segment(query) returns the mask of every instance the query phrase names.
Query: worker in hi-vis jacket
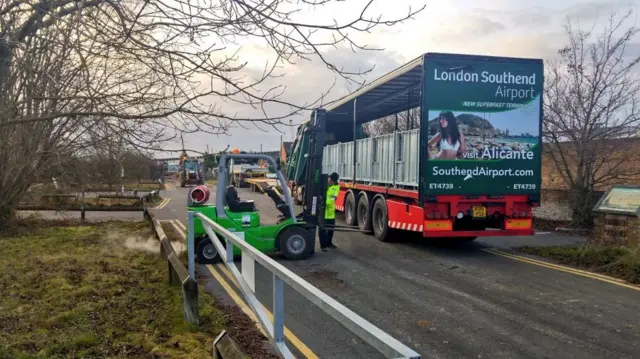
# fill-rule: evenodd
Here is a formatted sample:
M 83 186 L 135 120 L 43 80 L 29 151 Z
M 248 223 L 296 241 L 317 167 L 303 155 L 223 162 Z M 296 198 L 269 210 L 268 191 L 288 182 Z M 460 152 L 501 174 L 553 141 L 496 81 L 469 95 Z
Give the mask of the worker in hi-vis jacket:
M 339 175 L 334 172 L 329 176 L 328 185 L 326 196 L 325 215 L 325 224 L 331 227 L 335 225 L 335 202 L 339 193 L 339 187 L 338 183 Z M 321 251 L 326 252 L 328 248 L 337 248 L 332 242 L 334 232 L 332 228 L 325 228 L 319 231 Z

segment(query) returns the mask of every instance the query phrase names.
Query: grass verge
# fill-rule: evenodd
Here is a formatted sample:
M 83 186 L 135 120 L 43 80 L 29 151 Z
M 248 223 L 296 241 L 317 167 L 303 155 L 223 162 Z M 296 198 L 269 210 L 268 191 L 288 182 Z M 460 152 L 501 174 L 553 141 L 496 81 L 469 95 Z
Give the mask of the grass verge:
M 528 246 L 517 248 L 517 250 L 523 253 L 549 258 L 559 263 L 585 269 L 619 278 L 635 284 L 640 284 L 640 246 L 629 247 L 617 246 L 585 245 L 580 246 L 558 247 L 528 247 Z
M 116 358 L 203 358 L 211 356 L 211 344 L 217 334 L 226 326 L 227 316 L 217 307 L 210 295 L 199 295 L 201 325 L 197 328 L 187 325 L 183 319 L 181 289 L 167 286 L 167 263 L 159 258 L 158 245 L 147 222 L 111 222 L 89 225 L 84 225 L 73 221 L 59 222 L 40 220 L 36 223 L 19 222 L 11 227 L 9 231 L 0 235 L 0 358 Z

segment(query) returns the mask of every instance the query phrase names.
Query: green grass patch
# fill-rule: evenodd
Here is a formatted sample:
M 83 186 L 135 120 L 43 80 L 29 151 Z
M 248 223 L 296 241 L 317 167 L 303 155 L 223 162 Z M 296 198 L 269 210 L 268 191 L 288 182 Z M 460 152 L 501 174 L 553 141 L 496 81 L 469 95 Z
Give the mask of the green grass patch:
M 201 325 L 196 329 L 183 321 L 183 302 L 180 288 L 167 286 L 167 265 L 158 252 L 159 246 L 147 222 L 110 222 L 94 225 L 84 225 L 68 221 L 57 227 L 44 221 L 41 225 L 15 225 L 12 231 L 0 235 L 0 358 L 211 358 L 211 345 L 216 336 L 225 326 L 226 319 L 211 297 L 203 293 L 199 296 Z
M 592 271 L 613 276 L 636 284 L 640 283 L 640 246 L 629 247 L 617 246 L 587 245 L 580 246 L 558 247 L 528 247 L 528 246 L 517 248 L 520 252 L 534 255 L 549 258 L 559 263 L 586 269 Z

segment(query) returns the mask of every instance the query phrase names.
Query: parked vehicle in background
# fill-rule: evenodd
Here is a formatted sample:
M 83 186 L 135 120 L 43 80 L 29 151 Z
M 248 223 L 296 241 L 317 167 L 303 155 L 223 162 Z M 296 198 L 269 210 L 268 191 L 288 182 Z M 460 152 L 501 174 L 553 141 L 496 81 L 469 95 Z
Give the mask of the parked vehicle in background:
M 180 187 L 184 187 L 187 185 L 200 185 L 204 184 L 204 177 L 203 173 L 202 164 L 196 159 L 188 159 L 181 159 L 180 166 L 179 174 L 180 178 Z

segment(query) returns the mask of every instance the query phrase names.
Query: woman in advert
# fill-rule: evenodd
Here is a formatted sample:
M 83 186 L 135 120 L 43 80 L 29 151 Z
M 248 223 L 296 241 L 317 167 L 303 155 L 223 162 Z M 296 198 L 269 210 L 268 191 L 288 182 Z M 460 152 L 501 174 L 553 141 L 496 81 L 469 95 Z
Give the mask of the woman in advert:
M 430 148 L 435 144 L 439 152 L 430 158 L 435 159 L 454 160 L 466 152 L 466 142 L 463 134 L 459 131 L 456 118 L 451 111 L 440 112 L 439 119 L 439 132 L 430 139 L 427 146 Z

